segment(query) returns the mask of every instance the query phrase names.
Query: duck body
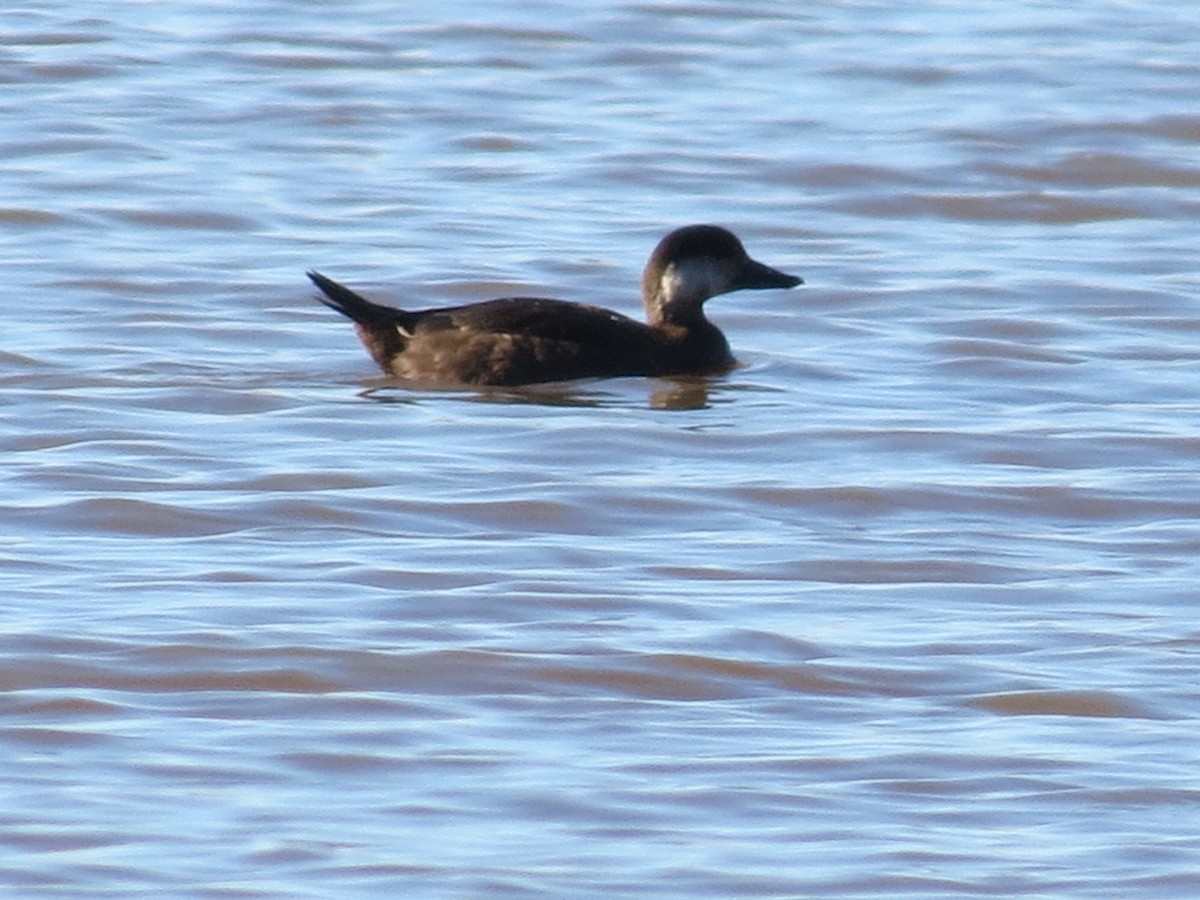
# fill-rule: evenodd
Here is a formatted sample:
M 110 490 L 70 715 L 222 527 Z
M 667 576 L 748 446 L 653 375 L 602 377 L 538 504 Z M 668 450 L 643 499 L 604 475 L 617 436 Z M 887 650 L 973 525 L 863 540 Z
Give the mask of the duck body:
M 428 383 L 509 386 L 602 377 L 716 374 L 736 365 L 723 333 L 703 315 L 703 301 L 714 295 L 744 288 L 788 288 L 802 281 L 750 259 L 735 235 L 718 226 L 698 225 L 678 229 L 663 239 L 653 253 L 643 275 L 642 288 L 647 324 L 605 308 L 553 299 L 516 297 L 414 312 L 376 304 L 317 272 L 307 273 L 323 295 L 322 302 L 351 319 L 366 349 L 387 376 Z

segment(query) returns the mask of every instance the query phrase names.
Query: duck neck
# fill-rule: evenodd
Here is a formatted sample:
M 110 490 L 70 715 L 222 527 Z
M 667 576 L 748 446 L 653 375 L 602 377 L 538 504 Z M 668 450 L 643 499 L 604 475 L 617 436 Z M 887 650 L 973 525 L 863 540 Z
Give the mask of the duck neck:
M 653 327 L 696 329 L 703 329 L 711 326 L 703 311 L 703 301 L 692 301 L 682 302 L 677 298 L 666 299 L 657 295 L 645 298 L 644 305 L 647 321 Z
M 703 311 L 703 299 L 680 303 L 679 298 L 671 298 L 665 303 L 661 295 L 653 294 L 645 298 L 646 315 L 651 329 L 658 333 L 661 343 L 659 353 L 667 353 L 672 362 L 672 369 L 707 373 L 726 370 L 734 364 L 727 340 L 719 328 L 707 319 Z

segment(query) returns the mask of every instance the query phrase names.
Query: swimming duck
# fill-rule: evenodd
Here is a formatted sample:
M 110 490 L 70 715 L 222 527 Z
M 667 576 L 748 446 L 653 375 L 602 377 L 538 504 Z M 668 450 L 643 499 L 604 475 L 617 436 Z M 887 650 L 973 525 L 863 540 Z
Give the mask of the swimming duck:
M 743 289 L 792 288 L 803 281 L 751 259 L 734 233 L 714 225 L 690 225 L 671 232 L 656 246 L 645 268 L 641 285 L 647 325 L 609 309 L 560 300 L 520 297 L 496 299 L 462 306 L 410 311 L 377 304 L 315 271 L 306 274 L 324 295 L 320 301 L 354 321 L 360 339 L 377 364 L 388 376 L 431 383 L 510 386 L 600 377 L 714 374 L 729 370 L 736 364 L 723 333 L 704 316 L 703 303 L 712 296 Z

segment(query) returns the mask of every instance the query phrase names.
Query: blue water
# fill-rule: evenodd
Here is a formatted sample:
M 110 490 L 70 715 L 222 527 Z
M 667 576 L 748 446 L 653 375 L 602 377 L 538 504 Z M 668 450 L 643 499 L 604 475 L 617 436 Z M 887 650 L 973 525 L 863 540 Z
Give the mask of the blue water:
M 8 288 L 0 356 L 0 883 L 9 897 L 908 897 L 1181 898 L 1200 891 L 1197 592 L 1200 323 L 1195 228 L 1200 202 L 1197 20 L 1190 3 L 575 3 L 166 3 L 45 3 L 0 12 L 0 252 Z M 435 391 L 381 380 L 347 323 L 316 303 L 302 273 L 315 267 L 379 300 L 417 308 L 516 294 L 560 296 L 637 313 L 640 266 L 668 229 L 703 220 L 735 229 L 755 257 L 806 279 L 796 291 L 735 293 L 708 304 L 743 366 L 713 379 L 623 379 L 505 391 Z

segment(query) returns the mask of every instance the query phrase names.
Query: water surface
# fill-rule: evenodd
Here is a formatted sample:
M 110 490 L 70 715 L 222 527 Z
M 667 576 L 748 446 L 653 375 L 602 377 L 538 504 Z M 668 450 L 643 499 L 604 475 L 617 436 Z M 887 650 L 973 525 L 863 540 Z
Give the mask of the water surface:
M 461 3 L 411 9 L 375 1 L 172 3 L 41 4 L 0 12 L 0 247 L 9 289 L 0 355 L 2 793 L 0 879 L 9 896 L 150 897 L 1188 897 L 1200 889 L 1197 627 L 1200 407 L 1195 224 L 1200 207 L 1197 22 L 1190 3 L 931 3 Z M 606 381 L 514 391 L 427 391 L 380 380 L 347 324 L 316 303 L 302 273 L 316 267 L 380 300 L 419 307 L 517 293 L 568 297 L 636 313 L 640 266 L 666 230 L 701 220 L 733 227 L 758 259 L 806 277 L 797 291 L 732 294 L 709 305 L 744 365 L 723 378 Z

